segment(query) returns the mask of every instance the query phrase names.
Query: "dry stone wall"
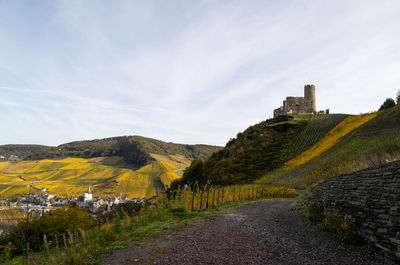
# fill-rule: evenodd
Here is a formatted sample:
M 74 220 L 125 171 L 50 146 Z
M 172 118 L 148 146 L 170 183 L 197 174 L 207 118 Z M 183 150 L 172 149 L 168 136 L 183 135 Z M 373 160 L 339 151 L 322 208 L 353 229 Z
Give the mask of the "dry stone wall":
M 379 166 L 348 174 L 338 176 L 321 183 L 314 188 L 311 200 L 320 204 L 325 212 L 341 215 L 353 219 L 359 228 L 359 234 L 366 240 L 384 251 L 389 258 L 396 263 L 400 263 L 400 161 L 396 161 Z

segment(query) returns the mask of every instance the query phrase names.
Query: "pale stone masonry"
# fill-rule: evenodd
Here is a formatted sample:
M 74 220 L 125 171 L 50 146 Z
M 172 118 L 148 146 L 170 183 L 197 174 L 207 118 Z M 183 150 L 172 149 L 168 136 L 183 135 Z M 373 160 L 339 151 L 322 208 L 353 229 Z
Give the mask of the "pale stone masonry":
M 279 108 L 274 110 L 274 117 L 286 114 L 291 115 L 291 114 L 295 115 L 300 114 L 316 114 L 317 112 L 316 106 L 315 89 L 315 85 L 305 85 L 304 90 L 304 97 L 288 97 L 283 101 L 283 105 Z
M 400 264 L 400 160 L 360 171 L 335 177 L 318 184 L 313 191 L 311 200 L 320 204 L 325 212 L 337 214 L 354 219 L 359 229 L 359 234 L 366 240 L 386 253 L 386 256 L 396 264 Z

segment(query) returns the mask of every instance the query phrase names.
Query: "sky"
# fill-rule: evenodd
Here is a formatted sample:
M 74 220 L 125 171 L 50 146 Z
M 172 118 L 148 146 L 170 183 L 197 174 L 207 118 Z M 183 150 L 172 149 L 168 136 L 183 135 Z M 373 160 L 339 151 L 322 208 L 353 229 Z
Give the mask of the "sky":
M 352 0 L 333 1 L 289 0 L 284 1 L 266 0 L 217 1 L 157 0 L 134 1 L 68 0 L 62 1 L 0 0 L 0 144 L 34 144 L 57 145 L 72 141 L 124 135 L 139 135 L 177 143 L 222 145 L 249 126 L 272 117 L 273 109 L 278 108 L 286 96 L 303 96 L 305 83 L 316 85 L 317 109 L 330 109 L 331 113 L 348 113 L 357 114 L 377 110 L 387 97 L 394 98 L 400 87 L 400 1 Z

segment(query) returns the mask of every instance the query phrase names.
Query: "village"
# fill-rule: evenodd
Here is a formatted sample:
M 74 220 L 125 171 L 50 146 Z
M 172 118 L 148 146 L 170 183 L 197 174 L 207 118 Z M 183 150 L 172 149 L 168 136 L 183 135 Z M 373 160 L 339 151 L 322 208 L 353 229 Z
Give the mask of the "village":
M 75 204 L 78 207 L 89 211 L 94 214 L 100 212 L 116 210 L 121 203 L 131 202 L 140 203 L 144 201 L 144 199 L 140 197 L 130 199 L 127 197 L 114 197 L 110 198 L 94 197 L 90 187 L 90 185 L 87 190 L 83 195 L 76 197 L 62 198 L 45 192 L 48 190 L 45 187 L 40 190 L 44 193 L 40 194 L 33 193 L 20 196 L 16 201 L 5 199 L 0 201 L 0 209 L 7 208 L 21 209 L 29 213 L 41 216 L 46 213 L 57 208 Z

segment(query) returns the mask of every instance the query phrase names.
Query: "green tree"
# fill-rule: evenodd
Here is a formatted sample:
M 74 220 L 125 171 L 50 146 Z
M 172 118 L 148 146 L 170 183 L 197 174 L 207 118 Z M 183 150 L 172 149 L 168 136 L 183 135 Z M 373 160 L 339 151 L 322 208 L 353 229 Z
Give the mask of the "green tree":
M 183 174 L 182 181 L 185 184 L 190 184 L 193 186 L 196 182 L 202 185 L 206 184 L 207 180 L 208 179 L 204 177 L 204 168 L 203 161 L 201 160 L 194 160 L 188 168 L 186 168 Z
M 400 90 L 398 90 L 396 97 L 397 104 L 399 105 L 400 103 Z
M 391 98 L 387 98 L 383 104 L 381 106 L 379 110 L 382 110 L 391 108 L 395 106 L 396 105 L 395 101 Z

